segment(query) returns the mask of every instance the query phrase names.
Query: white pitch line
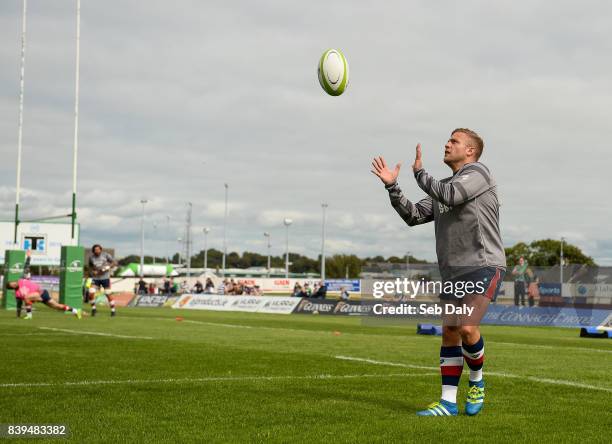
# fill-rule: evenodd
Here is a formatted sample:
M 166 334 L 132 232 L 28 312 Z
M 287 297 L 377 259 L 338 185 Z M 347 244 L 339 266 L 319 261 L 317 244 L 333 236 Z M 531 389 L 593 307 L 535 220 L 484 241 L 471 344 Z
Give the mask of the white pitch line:
M 333 357 L 337 359 L 350 361 L 363 362 L 371 364 L 378 365 L 392 366 L 406 368 L 422 369 L 431 370 L 439 370 L 439 367 L 426 366 L 422 366 L 402 363 L 397 363 L 384 361 L 380 361 L 364 358 L 351 357 L 347 356 L 338 355 Z
M 178 322 L 183 322 L 196 324 L 200 324 L 212 326 L 216 326 L 232 328 L 241 328 L 250 329 L 254 327 L 248 326 L 249 325 L 232 324 L 216 323 L 212 322 L 200 321 L 183 319 L 182 321 L 175 321 Z
M 75 334 L 90 335 L 109 337 L 121 338 L 128 339 L 143 339 L 150 340 L 154 339 L 153 337 L 143 336 L 135 336 L 114 334 L 108 333 L 87 331 L 56 328 L 48 327 L 37 327 L 40 329 L 46 330 L 63 332 Z
M 585 347 L 587 348 L 567 346 L 540 345 L 536 344 L 537 345 L 520 343 L 507 342 L 503 342 L 492 340 L 489 341 L 489 343 L 496 344 L 512 346 L 517 346 L 525 348 L 535 348 L 557 350 L 569 350 L 587 352 L 591 352 L 612 353 L 612 350 L 607 350 L 595 348 Z
M 492 372 L 485 371 L 485 375 L 510 378 L 518 378 L 541 383 L 574 387 L 608 392 L 612 393 L 612 388 L 597 386 L 571 381 L 520 375 L 512 374 L 508 373 Z M 417 366 L 409 364 L 381 361 L 363 358 L 345 356 L 337 355 L 336 359 L 366 363 L 376 365 L 391 366 L 407 368 L 436 369 L 436 367 Z
M 0 334 L 0 337 L 14 336 L 18 337 L 29 336 L 48 336 L 48 334 L 46 333 L 41 332 L 39 333 L 6 333 Z M 68 336 L 71 334 L 61 335 L 58 334 L 53 336 Z
M 401 377 L 417 377 L 438 375 L 435 373 L 401 373 L 399 374 L 368 374 L 346 375 L 331 375 L 327 374 L 317 375 L 293 376 L 247 376 L 225 377 L 182 378 L 150 379 L 135 380 L 137 379 L 119 380 L 75 381 L 43 383 L 1 383 L 0 388 L 49 387 L 74 386 L 105 385 L 125 384 L 132 385 L 136 384 L 185 383 L 229 382 L 254 381 L 295 380 L 320 380 L 343 379 L 374 378 Z
M 172 318 L 154 317 L 146 318 L 126 315 L 122 315 L 121 318 L 144 319 L 153 319 L 166 321 L 181 322 L 213 326 L 232 328 L 257 329 L 266 330 L 281 330 L 311 334 L 316 333 L 330 334 L 328 330 L 317 330 L 297 329 L 285 327 L 257 326 L 238 324 L 211 322 L 186 319 L 178 321 Z M 556 349 L 561 350 L 572 350 L 584 352 L 589 352 L 612 353 L 612 350 L 608 350 L 585 347 L 572 347 L 548 345 L 534 345 L 522 343 L 504 342 L 489 340 L 490 343 L 505 345 L 510 345 L 528 348 Z M 343 332 L 344 335 L 369 336 L 381 336 L 360 332 Z M 389 338 L 403 338 L 405 339 L 411 336 L 407 335 L 383 335 Z

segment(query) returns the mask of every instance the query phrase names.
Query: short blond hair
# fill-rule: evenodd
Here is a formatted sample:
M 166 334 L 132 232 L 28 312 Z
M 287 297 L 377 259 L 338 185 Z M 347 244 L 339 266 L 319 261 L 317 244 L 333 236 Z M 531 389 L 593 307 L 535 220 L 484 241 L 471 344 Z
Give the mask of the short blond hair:
M 457 128 L 450 134 L 458 133 L 462 133 L 468 136 L 472 141 L 473 145 L 470 145 L 475 148 L 476 152 L 476 157 L 477 161 L 481 156 L 484 148 L 484 142 L 482 138 L 474 131 L 470 129 L 466 128 Z

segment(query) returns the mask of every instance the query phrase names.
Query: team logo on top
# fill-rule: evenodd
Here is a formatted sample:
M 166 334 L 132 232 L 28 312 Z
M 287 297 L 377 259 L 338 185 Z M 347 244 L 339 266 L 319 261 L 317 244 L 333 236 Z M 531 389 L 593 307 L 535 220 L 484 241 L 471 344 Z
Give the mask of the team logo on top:
M 61 272 L 62 271 L 73 272 L 82 272 L 83 268 L 82 264 L 80 260 L 75 260 L 71 261 L 69 265 L 66 266 L 66 262 L 62 260 L 60 267 Z
M 9 273 L 13 274 L 13 273 L 17 274 L 18 273 L 22 273 L 23 271 L 23 264 L 18 262 L 18 263 L 13 264 L 13 266 L 9 268 Z
M 70 272 L 78 272 L 82 271 L 82 265 L 80 260 L 75 260 L 70 263 L 71 264 L 67 267 L 67 271 Z
M 454 208 L 445 205 L 439 202 L 438 203 L 439 213 L 442 214 L 447 213 L 445 212 L 449 212 Z

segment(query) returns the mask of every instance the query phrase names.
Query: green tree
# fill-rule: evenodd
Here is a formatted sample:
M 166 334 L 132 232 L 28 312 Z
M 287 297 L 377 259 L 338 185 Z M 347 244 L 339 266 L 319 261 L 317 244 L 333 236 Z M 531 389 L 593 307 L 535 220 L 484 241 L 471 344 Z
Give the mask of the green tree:
M 362 267 L 362 260 L 355 255 L 338 255 L 338 254 L 330 257 L 326 257 L 326 278 L 345 278 L 347 268 L 348 266 L 348 274 L 349 278 L 354 278 L 359 277 Z
M 507 259 L 508 267 L 512 267 L 517 264 L 519 259 L 522 255 L 531 266 L 552 266 L 559 265 L 561 245 L 561 241 L 554 239 L 535 240 L 529 244 L 520 242 L 511 247 L 505 249 Z M 579 247 L 566 242 L 563 247 L 565 264 L 583 264 L 592 266 L 596 265 L 593 258 L 584 254 Z

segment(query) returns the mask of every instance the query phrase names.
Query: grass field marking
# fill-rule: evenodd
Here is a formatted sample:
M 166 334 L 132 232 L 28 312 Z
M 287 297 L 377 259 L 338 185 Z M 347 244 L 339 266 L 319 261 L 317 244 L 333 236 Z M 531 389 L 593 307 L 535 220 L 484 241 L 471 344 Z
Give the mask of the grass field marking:
M 136 316 L 122 315 L 121 318 L 126 318 L 142 320 L 147 320 L 151 319 L 155 320 L 170 321 L 176 323 L 180 322 L 185 323 L 198 324 L 210 326 L 215 326 L 233 328 L 242 328 L 246 329 L 259 328 L 265 328 L 263 327 L 255 327 L 247 325 L 237 324 L 222 323 L 203 321 L 184 319 L 178 322 L 175 318 L 157 317 L 144 317 Z
M 499 341 L 491 340 L 487 342 L 495 344 L 515 346 L 521 346 L 527 348 L 554 349 L 572 350 L 575 351 L 591 352 L 612 353 L 612 350 L 608 350 L 596 348 L 587 348 L 579 347 L 563 346 L 545 345 L 535 344 L 537 345 L 522 343 L 505 342 Z
M 340 379 L 381 378 L 396 377 L 398 378 L 432 376 L 438 375 L 437 371 L 436 373 L 409 373 L 375 374 L 335 375 L 327 374 L 298 376 L 300 375 L 260 376 L 211 377 L 195 378 L 177 378 L 151 379 L 105 380 L 75 381 L 42 383 L 0 383 L 0 388 L 17 388 L 40 387 L 59 387 L 63 386 L 68 387 L 76 386 L 105 385 L 126 384 L 130 385 L 139 384 L 190 383 L 225 382 L 264 381 L 289 380 L 321 380 Z
M 335 356 L 335 358 L 341 360 L 361 362 L 377 365 L 392 366 L 406 368 L 422 369 L 431 370 L 439 370 L 439 367 L 426 366 L 422 366 L 402 363 L 397 363 L 385 361 L 380 361 L 371 359 L 345 356 L 341 355 Z
M 40 332 L 38 333 L 6 333 L 0 334 L 0 337 L 13 336 L 20 336 L 18 337 L 27 336 L 48 336 L 48 333 Z M 66 333 L 65 335 L 61 334 L 53 335 L 56 336 L 68 336 L 72 334 Z
M 265 330 L 282 330 L 295 332 L 312 333 L 321 333 L 328 334 L 329 330 L 317 330 L 299 329 L 284 327 L 258 326 L 253 326 L 240 324 L 222 323 L 184 319 L 180 322 L 232 328 L 260 329 Z M 490 343 L 505 345 L 521 346 L 534 348 L 551 349 L 572 350 L 586 352 L 612 353 L 612 350 L 607 350 L 596 348 L 572 347 L 549 345 L 533 345 L 525 343 L 518 343 L 489 340 Z M 174 318 L 155 317 L 150 317 L 128 316 L 122 315 L 121 318 L 144 319 L 152 319 L 177 322 Z M 379 335 L 360 332 L 343 332 L 343 334 L 348 335 L 379 336 Z M 383 335 L 386 337 L 408 338 L 413 336 L 405 335 Z
M 218 326 L 232 328 L 242 328 L 249 329 L 253 328 L 252 326 L 236 324 L 228 324 L 211 322 L 203 321 L 189 320 L 183 319 L 183 320 L 179 322 L 183 322 L 197 324 L 202 324 L 212 326 Z
M 101 336 L 108 337 L 130 339 L 141 339 L 150 340 L 154 339 L 153 337 L 143 336 L 135 336 L 114 334 L 108 333 L 77 330 L 64 329 L 60 328 L 44 327 L 37 327 L 38 329 L 76 334 L 89 335 Z
M 486 375 L 509 378 L 518 378 L 541 383 L 574 387 L 608 392 L 612 394 L 612 388 L 592 385 L 571 381 L 527 376 L 506 373 L 496 372 L 491 372 L 485 371 L 484 374 Z M 376 365 L 391 366 L 409 368 L 433 369 L 437 367 L 416 366 L 409 364 L 384 361 L 380 361 L 364 358 L 353 357 L 338 355 L 336 359 L 366 363 Z

